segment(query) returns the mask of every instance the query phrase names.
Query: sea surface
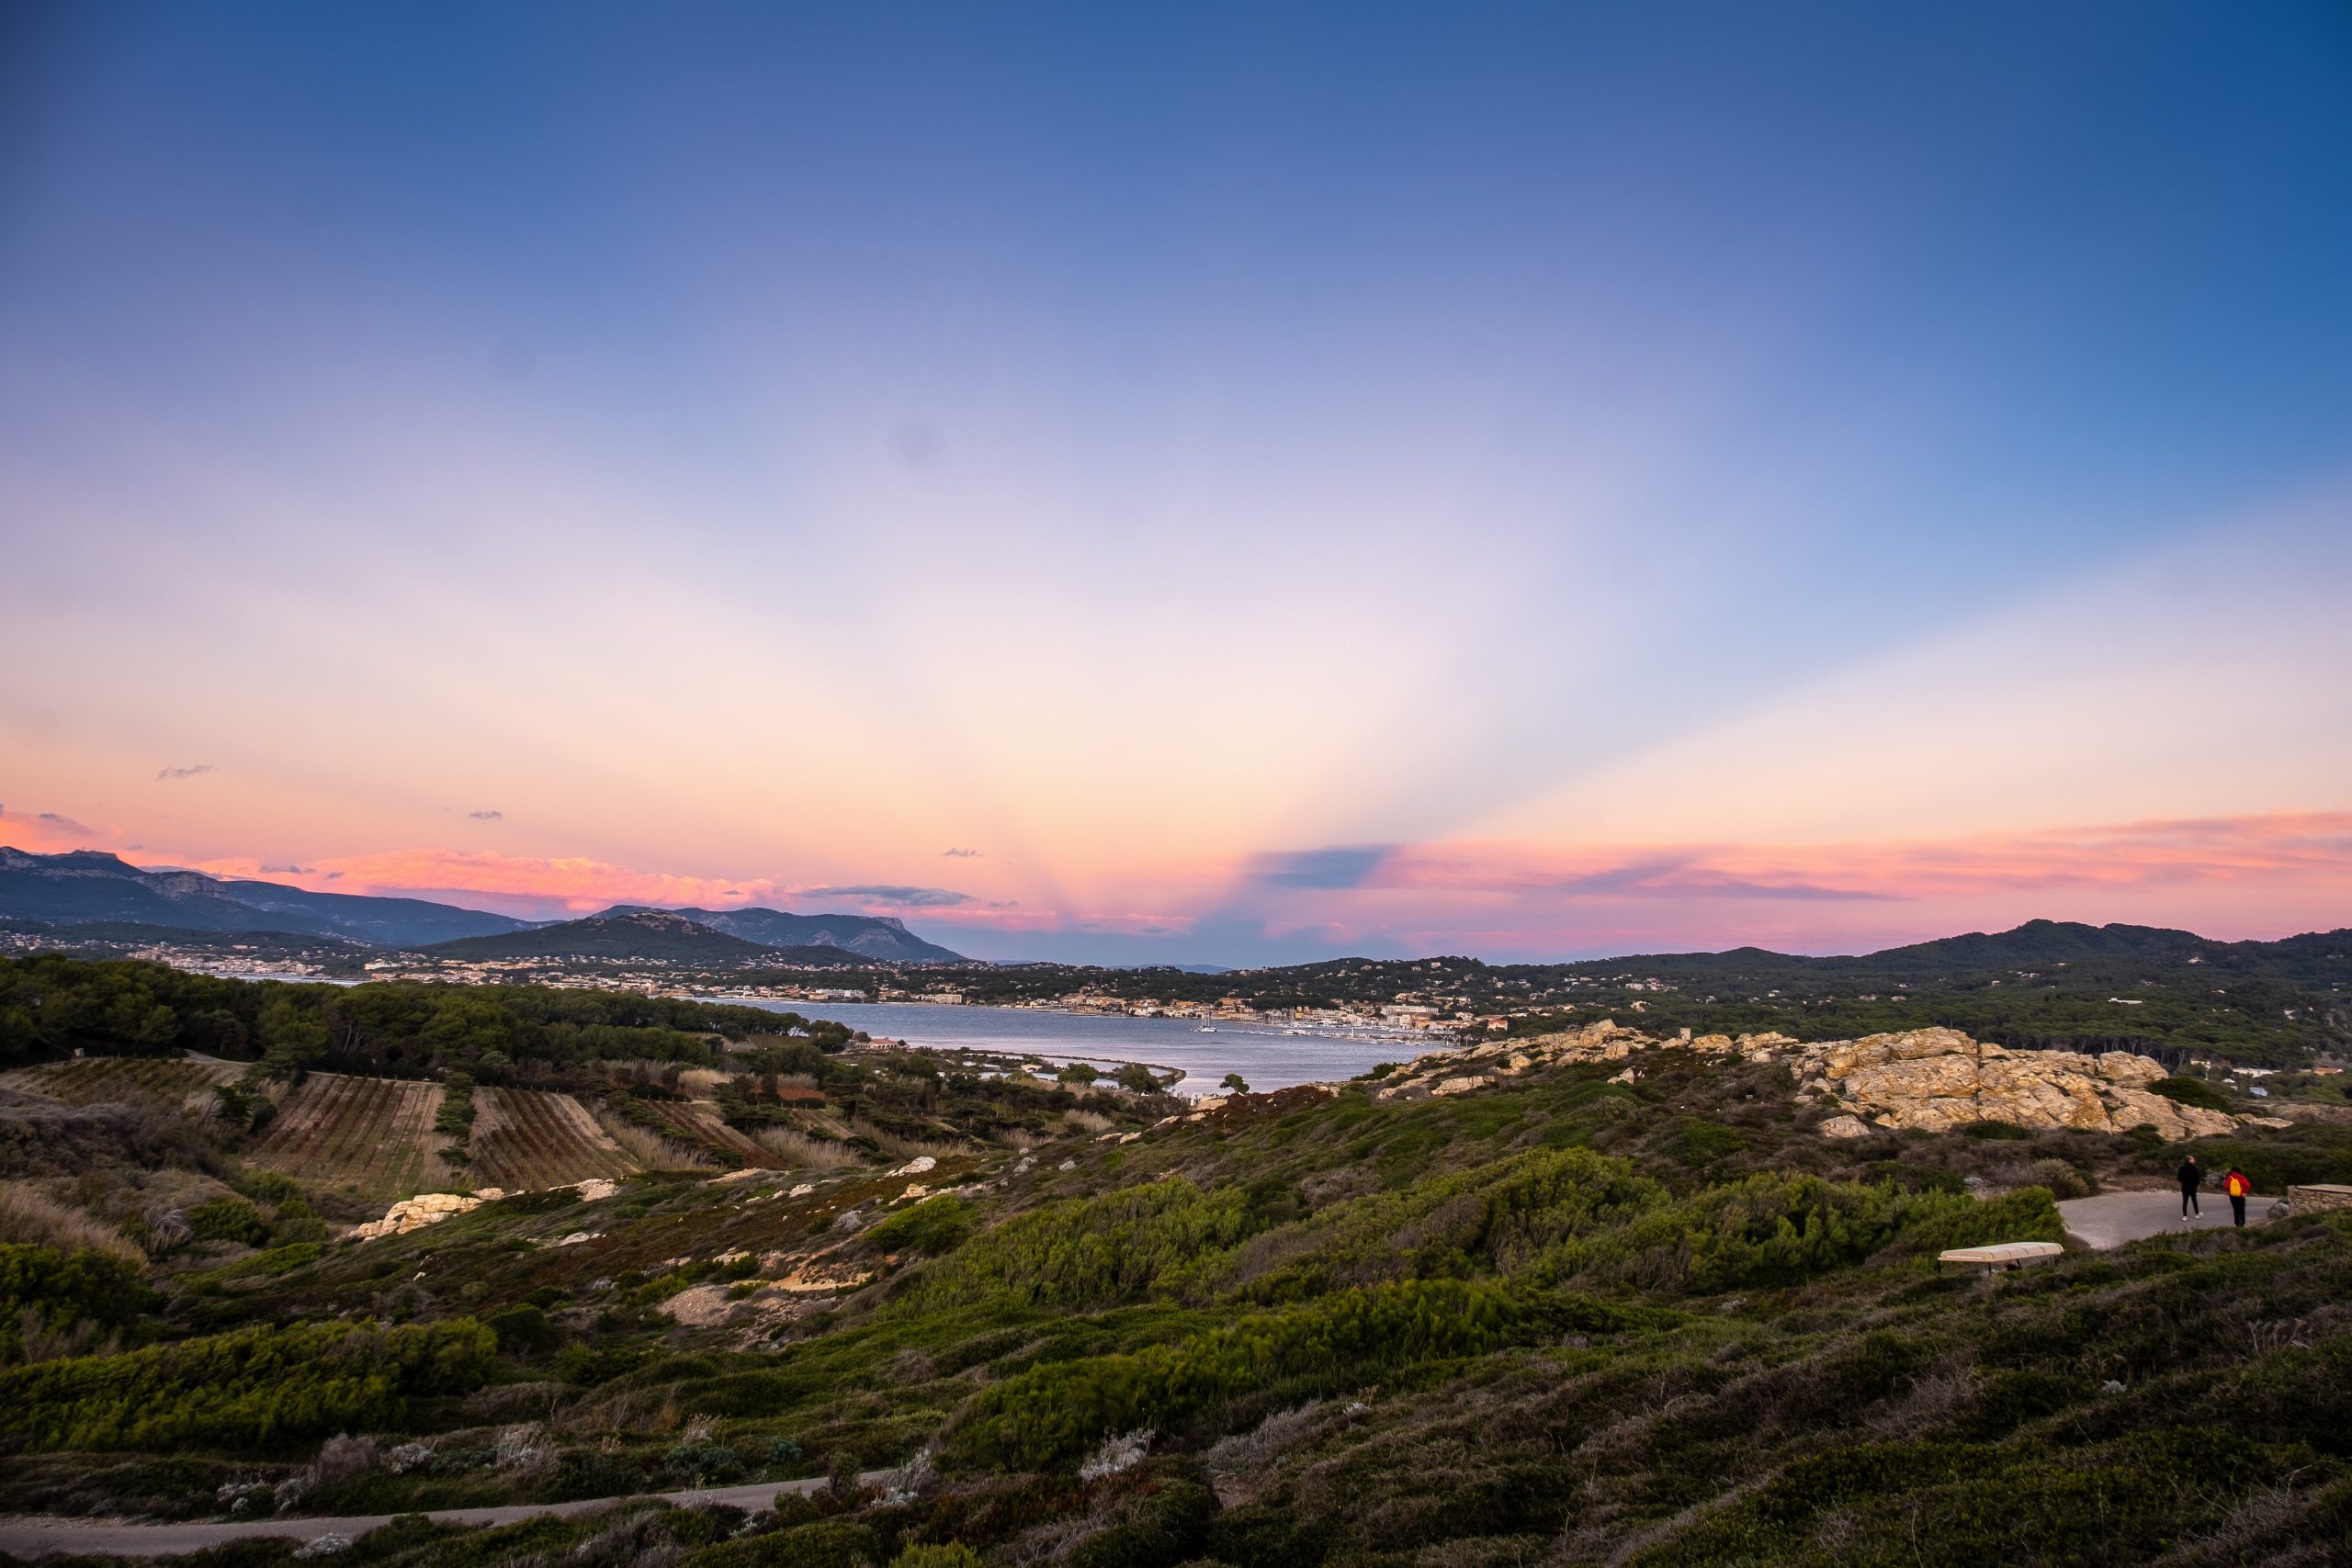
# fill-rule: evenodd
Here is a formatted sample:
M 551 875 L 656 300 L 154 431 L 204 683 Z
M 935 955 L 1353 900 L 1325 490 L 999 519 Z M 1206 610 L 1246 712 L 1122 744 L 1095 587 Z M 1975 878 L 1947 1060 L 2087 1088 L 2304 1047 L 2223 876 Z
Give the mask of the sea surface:
M 1227 1073 L 1240 1072 L 1251 1089 L 1260 1092 L 1307 1082 L 1345 1080 L 1384 1062 L 1401 1062 L 1450 1043 L 1443 1038 L 1285 1033 L 1281 1027 L 1204 1021 L 1056 1012 L 1005 1007 L 781 1000 L 711 996 L 700 999 L 753 1006 L 840 1022 L 874 1037 L 901 1040 L 916 1047 L 966 1048 L 1019 1053 L 1056 1065 L 1083 1060 L 1104 1069 L 1136 1061 L 1185 1072 L 1177 1092 L 1196 1095 L 1215 1093 Z

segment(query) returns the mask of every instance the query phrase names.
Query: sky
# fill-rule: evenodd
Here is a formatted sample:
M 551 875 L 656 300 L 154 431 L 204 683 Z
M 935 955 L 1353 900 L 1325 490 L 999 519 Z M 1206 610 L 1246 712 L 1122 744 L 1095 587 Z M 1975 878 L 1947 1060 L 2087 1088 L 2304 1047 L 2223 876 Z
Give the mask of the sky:
M 1357 953 L 1546 959 L 1739 944 L 1838 953 L 2044 918 L 2171 925 L 2236 939 L 2352 924 L 2352 14 L 2342 4 L 1978 6 L 159 5 L 28 1 L 0 9 L 0 842 L 554 917 L 628 902 L 885 913 L 976 957 L 1251 964 Z

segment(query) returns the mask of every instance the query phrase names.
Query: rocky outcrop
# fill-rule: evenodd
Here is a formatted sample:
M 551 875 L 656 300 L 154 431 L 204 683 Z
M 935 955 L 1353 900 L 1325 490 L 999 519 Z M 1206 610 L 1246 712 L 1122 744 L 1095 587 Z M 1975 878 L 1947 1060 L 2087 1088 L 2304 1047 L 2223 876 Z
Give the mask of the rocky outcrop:
M 1606 1020 L 1577 1030 L 1532 1038 L 1482 1043 L 1461 1049 L 1430 1053 L 1419 1057 L 1375 1091 L 1383 1100 L 1410 1100 L 1470 1092 L 1555 1063 L 1623 1061 L 1637 1053 L 1665 1046 L 1762 1060 L 1796 1042 L 1781 1034 L 1680 1036 L 1663 1041 Z
M 1473 1092 L 1556 1063 L 1624 1062 L 1623 1079 L 1639 1076 L 1642 1053 L 1681 1049 L 1756 1063 L 1782 1063 L 1797 1077 L 1800 1096 L 1835 1112 L 1817 1124 L 1831 1138 L 1860 1138 L 1876 1128 L 1944 1130 L 1976 1122 L 2000 1121 L 2030 1128 L 2124 1132 L 2146 1123 L 2170 1140 L 2228 1132 L 2243 1120 L 2231 1114 L 2181 1104 L 2151 1091 L 2165 1072 L 2155 1062 L 2132 1054 L 2008 1050 L 1949 1029 L 1934 1028 L 1807 1044 L 1777 1033 L 1657 1039 L 1605 1021 L 1580 1029 L 1526 1040 L 1496 1042 L 1423 1055 L 1375 1092 L 1382 1100 L 1411 1100 Z
M 361 1224 L 346 1234 L 346 1239 L 361 1241 L 408 1233 L 443 1221 L 504 1196 L 502 1190 L 490 1187 L 472 1196 L 448 1193 L 424 1194 L 393 1204 L 380 1220 Z
M 2150 1090 L 2166 1074 L 2155 1061 L 2129 1053 L 2086 1054 L 2052 1051 L 2011 1051 L 1950 1029 L 1928 1029 L 1801 1046 L 1786 1054 L 1800 1077 L 1800 1093 L 1849 1111 L 1872 1126 L 1939 1131 L 1986 1120 L 2027 1127 L 2120 1133 L 2146 1123 L 2170 1140 L 2229 1132 L 2239 1123 L 2232 1114 L 2178 1103 Z

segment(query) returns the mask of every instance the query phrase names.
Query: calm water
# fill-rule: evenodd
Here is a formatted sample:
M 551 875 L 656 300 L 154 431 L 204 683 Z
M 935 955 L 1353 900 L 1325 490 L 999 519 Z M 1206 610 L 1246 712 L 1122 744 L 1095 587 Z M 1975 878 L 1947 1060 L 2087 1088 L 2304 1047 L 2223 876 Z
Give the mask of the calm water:
M 1215 1092 L 1226 1074 L 1238 1071 L 1259 1092 L 1305 1082 L 1345 1080 L 1382 1062 L 1402 1061 L 1447 1043 L 1442 1039 L 1369 1039 L 1284 1034 L 1279 1027 L 1215 1022 L 1213 1032 L 1203 1032 L 1198 1021 L 1058 1013 L 998 1007 L 790 1001 L 715 997 L 706 998 L 831 1020 L 877 1038 L 901 1039 L 915 1046 L 959 1047 L 1023 1053 L 1054 1064 L 1082 1060 L 1103 1067 L 1132 1060 L 1185 1071 L 1178 1091 L 1196 1095 Z

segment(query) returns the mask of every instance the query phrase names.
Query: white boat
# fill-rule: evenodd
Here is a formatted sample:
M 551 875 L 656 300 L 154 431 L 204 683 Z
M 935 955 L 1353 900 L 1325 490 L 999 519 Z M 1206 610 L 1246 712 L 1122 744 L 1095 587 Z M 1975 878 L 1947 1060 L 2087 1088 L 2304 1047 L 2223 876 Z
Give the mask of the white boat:
M 1196 1030 L 1197 1032 L 1217 1032 L 1216 1028 L 1212 1025 L 1201 1025 Z

